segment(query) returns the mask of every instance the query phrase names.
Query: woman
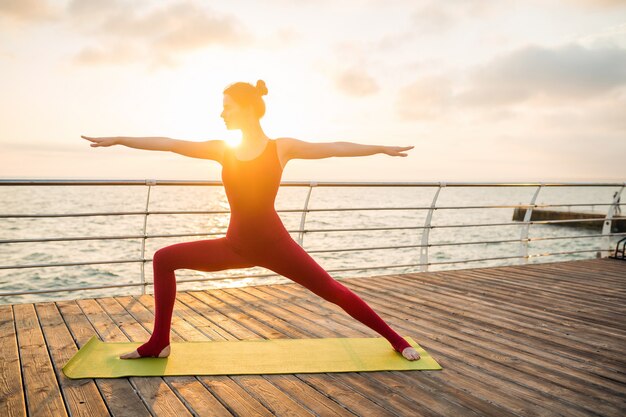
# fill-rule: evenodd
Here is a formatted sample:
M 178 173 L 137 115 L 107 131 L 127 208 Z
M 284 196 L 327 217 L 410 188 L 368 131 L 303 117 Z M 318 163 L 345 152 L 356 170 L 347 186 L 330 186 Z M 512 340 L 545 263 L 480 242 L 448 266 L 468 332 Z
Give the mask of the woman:
M 225 237 L 174 244 L 157 250 L 153 257 L 155 312 L 154 330 L 149 340 L 134 351 L 119 357 L 123 359 L 146 357 L 167 357 L 170 353 L 170 327 L 176 292 L 175 269 L 211 271 L 259 266 L 265 267 L 302 285 L 324 299 L 340 306 L 350 315 L 386 338 L 397 352 L 410 361 L 419 359 L 419 354 L 409 343 L 393 330 L 358 296 L 342 284 L 334 279 L 300 246 L 290 236 L 273 207 L 285 164 L 292 159 L 317 159 L 338 156 L 364 156 L 381 153 L 393 156 L 408 156 L 402 152 L 414 147 L 363 145 L 347 142 L 311 143 L 291 138 L 269 139 L 261 128 L 259 119 L 265 114 L 265 105 L 262 96 L 267 94 L 265 83 L 260 79 L 255 86 L 248 83 L 235 83 L 224 89 L 222 118 L 229 130 L 237 129 L 242 131 L 242 143 L 237 147 L 228 147 L 223 140 L 211 140 L 204 142 L 193 142 L 160 137 L 152 138 L 110 137 L 82 137 L 92 142 L 91 147 L 105 147 L 118 144 L 139 149 L 170 151 L 191 157 L 215 160 L 222 165 L 222 179 L 231 209 L 231 218 Z

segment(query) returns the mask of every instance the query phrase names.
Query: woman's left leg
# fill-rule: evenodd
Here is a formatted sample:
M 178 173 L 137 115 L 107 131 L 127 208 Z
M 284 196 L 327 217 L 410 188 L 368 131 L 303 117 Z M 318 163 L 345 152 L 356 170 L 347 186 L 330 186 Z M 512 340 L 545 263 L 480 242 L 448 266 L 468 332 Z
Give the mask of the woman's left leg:
M 272 245 L 267 245 L 255 252 L 255 263 L 286 277 L 305 287 L 317 295 L 339 306 L 351 316 L 375 331 L 388 340 L 395 350 L 401 353 L 404 348 L 412 346 L 397 333 L 366 303 L 357 295 L 348 288 L 333 278 L 296 242 L 292 238 L 282 239 Z

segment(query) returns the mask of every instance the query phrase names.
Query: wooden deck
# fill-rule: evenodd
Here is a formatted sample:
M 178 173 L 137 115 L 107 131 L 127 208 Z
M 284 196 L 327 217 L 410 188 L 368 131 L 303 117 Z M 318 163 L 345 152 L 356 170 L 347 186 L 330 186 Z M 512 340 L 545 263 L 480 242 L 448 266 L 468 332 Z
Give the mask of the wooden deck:
M 607 258 L 588 260 L 347 279 L 342 281 L 373 307 L 399 334 L 411 336 L 441 364 L 444 370 L 280 375 L 260 375 L 177 377 L 135 377 L 115 379 L 67 379 L 60 369 L 94 333 L 106 342 L 146 341 L 153 322 L 153 295 L 121 297 L 0 306 L 1 363 L 0 370 L 0 416 L 46 415 L 57 416 L 189 416 L 315 415 L 332 416 L 623 416 L 626 412 L 626 262 Z M 337 306 L 323 300 L 296 284 L 289 284 L 179 293 L 173 316 L 171 341 L 271 338 L 378 337 L 376 333 L 355 320 Z

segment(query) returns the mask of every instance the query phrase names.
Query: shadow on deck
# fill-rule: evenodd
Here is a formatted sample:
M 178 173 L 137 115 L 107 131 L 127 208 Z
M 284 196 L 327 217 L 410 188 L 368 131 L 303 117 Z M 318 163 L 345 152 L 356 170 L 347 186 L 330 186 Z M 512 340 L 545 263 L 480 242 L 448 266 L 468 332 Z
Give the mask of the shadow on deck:
M 117 297 L 0 306 L 1 359 L 0 374 L 0 415 L 147 416 L 152 415 L 248 416 L 252 415 L 393 416 L 624 416 L 626 401 L 626 262 L 606 258 L 600 259 L 344 279 L 343 283 L 357 293 L 401 335 L 412 337 L 440 363 L 444 370 L 314 374 L 175 377 L 142 377 L 69 380 L 60 369 L 94 333 L 107 342 L 147 341 L 154 320 L 153 295 Z M 171 341 L 233 340 L 267 338 L 380 337 L 376 333 L 349 316 L 341 308 L 323 300 L 296 284 L 286 284 L 178 293 L 172 324 Z

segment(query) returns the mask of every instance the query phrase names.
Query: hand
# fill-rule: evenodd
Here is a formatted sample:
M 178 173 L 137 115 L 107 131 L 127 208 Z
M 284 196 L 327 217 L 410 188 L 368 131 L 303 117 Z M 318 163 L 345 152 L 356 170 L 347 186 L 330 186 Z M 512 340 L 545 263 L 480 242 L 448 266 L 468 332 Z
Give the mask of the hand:
M 385 146 L 387 147 L 383 147 L 383 149 L 382 153 L 384 153 L 391 156 L 400 156 L 405 157 L 408 155 L 400 152 L 402 152 L 414 148 L 414 146 L 403 147 L 393 146 Z
M 106 147 L 111 146 L 117 144 L 117 138 L 115 137 L 89 137 L 81 135 L 81 137 L 92 142 L 94 142 L 89 146 L 94 147 Z

